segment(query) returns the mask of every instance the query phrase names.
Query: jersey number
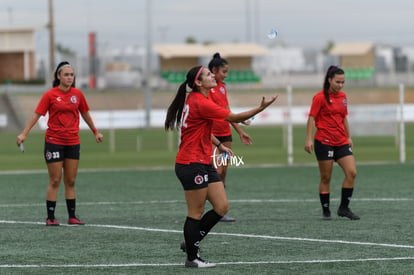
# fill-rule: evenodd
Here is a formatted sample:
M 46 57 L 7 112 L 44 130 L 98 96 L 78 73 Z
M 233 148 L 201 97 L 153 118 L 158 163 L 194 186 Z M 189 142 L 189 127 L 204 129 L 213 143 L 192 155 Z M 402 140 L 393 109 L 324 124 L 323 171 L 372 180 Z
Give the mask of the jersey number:
M 189 108 L 190 108 L 188 104 L 186 104 L 183 109 L 181 120 L 181 124 L 183 127 L 187 127 L 188 126 L 186 122 L 187 117 L 188 119 L 189 112 Z

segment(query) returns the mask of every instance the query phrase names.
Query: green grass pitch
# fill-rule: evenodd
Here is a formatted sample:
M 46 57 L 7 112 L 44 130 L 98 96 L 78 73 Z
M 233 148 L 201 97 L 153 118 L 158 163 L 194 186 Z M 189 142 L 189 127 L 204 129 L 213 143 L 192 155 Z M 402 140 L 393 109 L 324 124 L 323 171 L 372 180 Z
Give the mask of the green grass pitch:
M 234 152 L 243 158 L 245 165 L 229 168 L 227 187 L 231 210 L 229 214 L 238 220 L 234 223 L 219 223 L 202 244 L 202 257 L 219 264 L 215 269 L 198 271 L 207 274 L 410 274 L 414 268 L 414 251 L 412 177 L 414 156 L 413 125 L 407 125 L 407 164 L 399 164 L 399 152 L 394 137 L 354 137 L 354 149 L 358 170 L 352 210 L 362 217 L 360 221 L 352 221 L 334 216 L 332 221 L 322 221 L 317 189 L 319 176 L 314 156 L 303 152 L 305 133 L 304 127 L 294 127 L 294 166 L 286 166 L 287 158 L 283 127 L 249 127 L 245 129 L 254 139 L 252 146 L 243 146 L 234 135 Z M 2 133 L 0 140 L 0 244 L 0 274 L 193 274 L 194 270 L 183 268 L 185 256 L 179 249 L 186 210 L 183 192 L 172 168 L 177 147 L 177 133 L 167 134 L 161 129 L 146 130 L 130 130 L 104 131 L 105 140 L 104 144 L 96 144 L 90 131 L 81 132 L 82 143 L 80 169 L 77 181 L 78 216 L 88 224 L 82 227 L 61 226 L 56 228 L 45 227 L 45 195 L 48 178 L 42 154 L 44 132 L 32 132 L 25 143 L 26 152 L 21 154 L 15 144 L 16 133 Z M 335 166 L 332 184 L 332 212 L 336 211 L 339 201 L 342 172 Z M 67 219 L 62 185 L 59 195 L 57 218 L 64 225 Z
M 228 175 L 227 190 L 231 208 L 229 214 L 238 220 L 234 223 L 219 223 L 202 243 L 202 257 L 219 264 L 215 269 L 197 271 L 203 274 L 409 274 L 414 268 L 414 251 L 412 177 L 413 164 L 359 165 L 355 192 L 351 207 L 354 212 L 361 216 L 361 220 L 353 221 L 333 215 L 333 221 L 322 221 L 317 191 L 318 173 L 316 166 L 271 167 L 263 168 L 231 167 Z M 49 227 L 44 226 L 46 212 L 44 200 L 47 183 L 47 175 L 43 170 L 23 172 L 1 172 L 0 195 L 0 274 L 194 274 L 195 270 L 183 268 L 185 256 L 179 249 L 186 210 L 182 189 L 170 165 L 170 169 L 117 169 L 80 171 L 77 182 L 78 214 L 88 225 L 75 227 L 71 226 Z M 339 201 L 342 172 L 335 166 L 332 184 L 332 212 L 336 210 Z M 60 191 L 56 215 L 62 225 L 66 223 L 67 217 L 62 187 Z

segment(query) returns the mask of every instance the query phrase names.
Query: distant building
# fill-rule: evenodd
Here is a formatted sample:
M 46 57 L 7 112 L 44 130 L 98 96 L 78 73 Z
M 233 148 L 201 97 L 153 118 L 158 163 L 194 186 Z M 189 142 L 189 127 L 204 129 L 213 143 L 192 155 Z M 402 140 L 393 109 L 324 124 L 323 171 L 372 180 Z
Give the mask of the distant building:
M 266 48 L 256 44 L 247 43 L 221 44 L 217 44 L 160 44 L 154 46 L 154 52 L 159 56 L 159 67 L 161 78 L 171 84 L 182 83 L 185 79 L 186 72 L 192 67 L 201 64 L 207 65 L 215 53 L 219 52 L 221 56 L 227 60 L 231 68 L 225 83 L 255 83 L 260 82 L 260 77 L 253 72 L 253 59 L 257 56 L 265 56 L 269 53 Z
M 367 43 L 340 43 L 335 45 L 330 51 L 330 55 L 338 57 L 339 61 L 338 65 L 344 69 L 346 74 L 347 79 L 352 80 L 367 80 L 372 78 L 375 72 L 376 68 L 376 54 L 375 47 L 374 43 Z
M 340 66 L 344 68 L 348 68 L 352 69 L 357 68 L 375 68 L 375 45 L 372 43 L 339 43 L 334 46 L 330 51 L 330 55 L 334 55 L 339 57 Z
M 0 81 L 25 81 L 36 78 L 35 44 L 34 33 L 34 28 L 9 28 L 7 29 L 0 29 Z

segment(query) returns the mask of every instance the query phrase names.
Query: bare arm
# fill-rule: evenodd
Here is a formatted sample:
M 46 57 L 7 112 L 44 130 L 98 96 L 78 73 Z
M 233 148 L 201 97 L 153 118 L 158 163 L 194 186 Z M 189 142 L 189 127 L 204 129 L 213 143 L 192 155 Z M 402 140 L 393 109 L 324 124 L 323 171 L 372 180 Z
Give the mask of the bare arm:
M 307 121 L 306 132 L 306 137 L 305 146 L 304 150 L 309 153 L 312 153 L 313 149 L 313 143 L 312 136 L 314 125 L 314 117 L 310 115 L 309 116 Z
M 81 114 L 82 117 L 86 123 L 92 131 L 94 133 L 96 141 L 99 143 L 103 141 L 103 135 L 97 130 L 95 126 L 92 118 L 89 112 L 89 111 L 86 112 Z
M 351 148 L 353 147 L 353 144 L 350 131 L 349 126 L 349 124 L 347 119 L 345 116 L 344 122 L 344 126 L 347 133 L 348 138 L 348 142 Z
M 234 155 L 233 151 L 229 148 L 225 146 L 213 135 L 211 135 L 212 139 L 213 146 L 214 146 L 221 152 L 226 152 L 228 154 L 232 156 Z
M 36 113 L 34 113 L 31 118 L 28 122 L 23 131 L 17 137 L 16 142 L 17 146 L 21 146 L 19 145 L 24 142 L 26 138 L 30 131 L 37 122 L 41 116 L 40 114 Z
M 238 133 L 242 143 L 246 145 L 248 145 L 252 144 L 252 138 L 246 133 L 245 133 L 243 129 L 238 123 L 230 122 L 232 126 L 236 131 Z
M 234 122 L 238 122 L 236 123 L 242 122 L 252 117 L 261 112 L 274 102 L 277 98 L 278 96 L 276 95 L 267 100 L 265 99 L 267 98 L 263 97 L 262 98 L 261 104 L 257 107 L 247 111 L 235 114 L 235 113 L 230 112 L 226 118 L 227 121 Z

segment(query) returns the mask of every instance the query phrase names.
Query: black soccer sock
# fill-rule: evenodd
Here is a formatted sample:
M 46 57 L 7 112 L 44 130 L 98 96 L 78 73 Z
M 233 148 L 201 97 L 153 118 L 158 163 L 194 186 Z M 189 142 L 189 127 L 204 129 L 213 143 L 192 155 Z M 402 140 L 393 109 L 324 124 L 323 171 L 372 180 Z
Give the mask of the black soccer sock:
M 66 199 L 66 204 L 69 218 L 75 218 L 76 216 L 75 217 L 76 203 L 76 199 Z
M 187 258 L 191 261 L 197 258 L 197 254 L 199 249 L 200 239 L 200 220 L 197 220 L 190 217 L 187 217 L 185 222 L 184 225 L 184 236 L 186 247 Z
M 324 192 L 319 194 L 320 198 L 321 205 L 324 213 L 329 212 L 330 194 L 329 192 Z
M 212 209 L 204 214 L 200 222 L 200 235 L 201 237 L 200 241 L 204 238 L 215 225 L 219 222 L 222 217 L 218 214 Z
M 343 208 L 348 208 L 350 200 L 351 200 L 353 192 L 353 188 L 342 188 L 341 199 L 340 207 Z
M 54 216 L 56 205 L 56 201 L 51 201 L 47 200 L 46 202 L 47 212 L 47 218 L 51 220 L 54 220 L 55 218 L 55 214 Z

